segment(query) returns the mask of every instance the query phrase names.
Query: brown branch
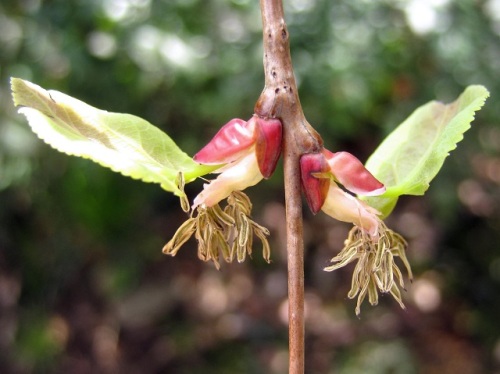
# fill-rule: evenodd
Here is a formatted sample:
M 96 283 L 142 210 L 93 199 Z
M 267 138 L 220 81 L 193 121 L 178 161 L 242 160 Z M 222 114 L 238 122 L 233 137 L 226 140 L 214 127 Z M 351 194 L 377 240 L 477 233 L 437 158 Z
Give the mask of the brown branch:
M 260 0 L 263 25 L 264 56 L 265 87 L 255 106 L 255 114 L 265 118 L 279 118 L 283 125 L 284 136 L 283 141 L 284 173 L 287 237 L 288 269 L 289 337 L 289 374 L 304 374 L 304 248 L 300 169 L 299 162 L 301 154 L 318 151 L 322 146 L 322 141 L 319 135 L 310 125 L 305 118 L 301 106 L 296 85 L 290 53 L 288 31 L 285 23 L 282 0 Z

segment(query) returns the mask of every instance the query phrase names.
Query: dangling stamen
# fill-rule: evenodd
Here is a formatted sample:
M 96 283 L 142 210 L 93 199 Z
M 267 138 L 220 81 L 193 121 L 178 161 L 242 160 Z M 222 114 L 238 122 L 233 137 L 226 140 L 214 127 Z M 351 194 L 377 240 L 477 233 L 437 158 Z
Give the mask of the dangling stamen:
M 334 264 L 324 269 L 326 271 L 334 271 L 358 259 L 353 274 L 351 288 L 347 296 L 352 299 L 358 297 L 355 312 L 359 317 L 361 305 L 367 294 L 370 305 L 376 305 L 378 301 L 378 292 L 385 294 L 390 293 L 403 309 L 404 307 L 399 287 L 404 290 L 404 283 L 402 273 L 393 257 L 399 257 L 407 270 L 410 281 L 412 277 L 412 272 L 405 252 L 407 243 L 402 236 L 389 229 L 381 220 L 378 226 L 377 236 L 368 235 L 363 228 L 356 226 L 350 231 L 344 247 L 340 253 L 330 261 Z
M 193 233 L 198 242 L 198 257 L 204 261 L 213 261 L 216 268 L 220 268 L 219 259 L 220 255 L 229 264 L 236 256 L 237 262 L 243 262 L 247 255 L 251 257 L 254 235 L 260 239 L 263 245 L 263 258 L 270 263 L 270 248 L 267 238 L 269 231 L 255 222 L 250 217 L 252 205 L 247 195 L 240 191 L 233 191 L 227 199 L 227 205 L 223 210 L 218 203 L 209 207 L 200 205 L 187 221 L 182 224 L 172 238 L 163 248 L 163 253 L 174 256 L 183 244 L 187 242 Z

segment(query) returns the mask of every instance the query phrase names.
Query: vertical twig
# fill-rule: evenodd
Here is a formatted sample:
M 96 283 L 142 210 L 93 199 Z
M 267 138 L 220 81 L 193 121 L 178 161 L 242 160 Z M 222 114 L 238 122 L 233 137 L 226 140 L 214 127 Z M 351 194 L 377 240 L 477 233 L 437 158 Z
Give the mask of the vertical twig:
M 284 173 L 287 237 L 288 271 L 289 334 L 289 374 L 304 374 L 304 358 L 305 354 L 304 339 L 304 250 L 300 168 L 299 162 L 301 155 L 319 150 L 322 145 L 322 140 L 315 130 L 311 127 L 305 118 L 300 104 L 290 55 L 288 30 L 285 23 L 282 0 L 260 0 L 263 25 L 264 55 L 265 87 L 255 107 L 255 114 L 265 118 L 279 118 L 283 125 L 284 136 L 283 141 Z
M 290 137 L 289 132 L 285 131 L 284 150 L 284 171 L 287 239 L 288 279 L 288 301 L 289 337 L 289 373 L 298 374 L 304 373 L 305 346 L 304 293 L 304 253 L 302 207 L 299 162 L 299 158 L 290 145 Z

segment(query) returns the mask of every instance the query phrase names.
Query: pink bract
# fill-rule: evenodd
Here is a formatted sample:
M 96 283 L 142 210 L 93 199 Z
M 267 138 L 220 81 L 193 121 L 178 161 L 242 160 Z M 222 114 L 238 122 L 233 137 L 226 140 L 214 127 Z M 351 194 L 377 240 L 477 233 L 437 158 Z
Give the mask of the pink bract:
M 255 142 L 256 138 L 255 125 L 255 121 L 246 121 L 239 119 L 232 119 L 221 128 L 208 144 L 201 149 L 192 159 L 202 164 L 213 165 L 230 163 L 241 157 Z
M 330 169 L 335 179 L 341 183 L 346 189 L 356 194 L 367 196 L 374 196 L 379 195 L 385 192 L 385 188 L 383 184 L 374 177 L 355 156 L 347 152 L 340 152 L 334 153 L 325 149 L 321 152 L 325 157 L 330 167 Z

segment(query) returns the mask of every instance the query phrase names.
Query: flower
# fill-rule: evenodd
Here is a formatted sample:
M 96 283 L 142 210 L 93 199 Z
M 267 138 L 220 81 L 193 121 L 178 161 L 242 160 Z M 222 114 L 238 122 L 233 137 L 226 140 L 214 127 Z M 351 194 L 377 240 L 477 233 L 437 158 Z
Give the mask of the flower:
M 300 161 L 302 185 L 308 203 L 314 214 L 321 210 L 336 219 L 354 224 L 341 252 L 330 260 L 334 264 L 326 267 L 324 271 L 334 271 L 357 260 L 353 273 L 351 289 L 347 296 L 352 299 L 357 297 L 355 312 L 359 317 L 361 305 L 367 296 L 371 305 L 378 304 L 378 292 L 385 294 L 390 293 L 403 309 L 404 306 L 399 288 L 405 289 L 401 271 L 394 259 L 399 258 L 403 263 L 411 280 L 412 276 L 411 268 L 405 253 L 407 244 L 403 237 L 389 229 L 379 217 L 379 212 L 354 196 L 341 189 L 337 183 L 342 184 L 344 188 L 353 193 L 369 196 L 379 195 L 385 192 L 385 186 L 371 174 L 356 157 L 346 152 L 333 153 L 323 148 L 321 152 L 302 155 Z
M 274 171 L 281 152 L 282 134 L 282 123 L 276 119 L 263 119 L 254 115 L 250 120 L 246 122 L 240 119 L 234 119 L 225 124 L 207 145 L 194 156 L 194 160 L 202 164 L 222 166 L 214 172 L 220 174 L 217 178 L 204 185 L 204 189 L 194 200 L 192 208 L 203 206 L 210 207 L 227 197 L 234 191 L 240 191 L 256 184 L 264 178 L 269 178 Z
M 221 166 L 214 172 L 220 174 L 216 179 L 204 184 L 204 189 L 193 201 L 191 217 L 181 225 L 172 238 L 163 248 L 163 253 L 175 256 L 179 249 L 194 235 L 198 242 L 198 257 L 204 261 L 212 261 L 217 269 L 220 267 L 220 258 L 231 263 L 235 257 L 239 263 L 244 261 L 246 256 L 252 254 L 254 236 L 258 237 L 262 244 L 262 252 L 264 260 L 270 263 L 270 246 L 267 238 L 269 230 L 253 221 L 251 217 L 252 203 L 242 190 L 259 182 L 273 173 L 281 153 L 282 133 L 282 125 L 278 119 L 262 119 L 254 115 L 248 122 L 235 118 L 223 126 L 210 142 L 194 156 L 194 160 L 202 164 Z M 178 181 L 179 188 L 183 189 L 184 183 L 181 175 Z M 227 198 L 227 204 L 223 209 L 218 203 Z
M 339 187 L 337 182 L 341 183 L 348 191 L 368 196 L 379 195 L 386 191 L 384 185 L 373 176 L 356 157 L 347 152 L 332 153 L 324 148 L 320 153 L 312 153 L 303 155 L 300 160 L 302 184 L 306 199 L 313 213 L 323 210 L 327 214 L 340 221 L 351 222 L 362 228 L 373 237 L 377 237 L 379 217 L 379 212 L 354 196 L 346 192 Z

